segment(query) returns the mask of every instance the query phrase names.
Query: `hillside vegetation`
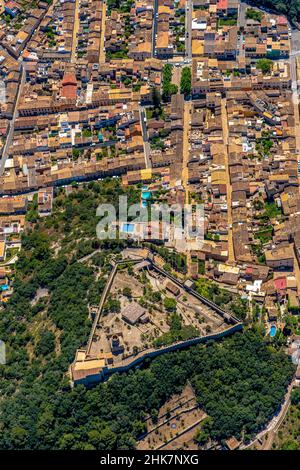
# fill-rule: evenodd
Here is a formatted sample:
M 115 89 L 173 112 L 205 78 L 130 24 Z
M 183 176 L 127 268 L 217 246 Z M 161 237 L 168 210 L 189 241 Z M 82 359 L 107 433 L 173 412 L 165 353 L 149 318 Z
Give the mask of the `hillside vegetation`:
M 300 413 L 300 388 L 296 388 L 292 391 L 291 398 L 291 405 L 285 418 L 276 435 L 275 440 L 273 444 L 273 449 L 280 450 L 300 450 L 300 435 L 299 431 Z
M 118 195 L 124 191 L 116 179 L 98 183 L 91 183 L 67 196 L 62 191 L 55 200 L 53 215 L 40 221 L 32 208 L 30 218 L 36 224 L 27 230 L 23 238 L 23 248 L 18 262 L 13 295 L 9 303 L 0 312 L 0 338 L 5 341 L 7 348 L 7 364 L 0 367 L 0 388 L 1 392 L 0 411 L 0 449 L 123 449 L 132 448 L 145 427 L 144 418 L 149 413 L 155 417 L 160 407 L 171 395 L 181 391 L 189 378 L 195 389 L 198 401 L 210 416 L 201 438 L 221 440 L 232 435 L 249 437 L 264 425 L 279 407 L 294 370 L 287 356 L 267 344 L 259 332 L 250 331 L 236 334 L 230 338 L 163 356 L 145 365 L 145 369 L 114 377 L 110 381 L 87 391 L 82 385 L 71 389 L 67 372 L 77 348 L 86 344 L 90 327 L 87 304 L 98 302 L 110 267 L 107 257 L 112 254 L 117 255 L 126 243 L 117 241 L 101 242 L 95 238 L 96 217 L 95 212 L 99 202 L 117 202 Z M 98 249 L 102 249 L 87 263 L 77 263 L 78 259 Z M 140 199 L 140 192 L 129 188 L 127 193 L 131 202 Z
M 252 0 L 248 3 L 257 7 L 262 7 L 270 9 L 275 11 L 281 14 L 288 16 L 291 21 L 296 22 L 300 22 L 300 0 Z

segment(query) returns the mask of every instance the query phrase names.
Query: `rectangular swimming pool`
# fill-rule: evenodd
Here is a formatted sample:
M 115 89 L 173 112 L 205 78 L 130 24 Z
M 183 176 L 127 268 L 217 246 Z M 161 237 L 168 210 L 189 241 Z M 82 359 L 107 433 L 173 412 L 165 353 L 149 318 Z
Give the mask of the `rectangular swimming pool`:
M 126 233 L 133 233 L 134 231 L 134 224 L 130 223 L 124 223 L 122 227 L 122 231 Z
M 269 334 L 271 338 L 275 337 L 277 330 L 277 329 L 275 325 L 271 325 L 271 327 L 269 333 Z

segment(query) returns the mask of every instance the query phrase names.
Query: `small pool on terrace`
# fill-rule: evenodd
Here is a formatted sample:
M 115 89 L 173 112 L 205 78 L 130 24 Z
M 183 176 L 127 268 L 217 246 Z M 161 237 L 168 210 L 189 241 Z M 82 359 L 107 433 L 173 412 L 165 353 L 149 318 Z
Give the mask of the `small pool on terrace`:
M 271 338 L 275 337 L 277 331 L 277 327 L 274 325 L 272 325 L 269 332 L 270 337 L 273 337 Z
M 141 198 L 144 200 L 150 199 L 151 197 L 151 192 L 149 191 L 142 191 Z
M 134 224 L 128 223 L 124 223 L 122 227 L 122 231 L 126 233 L 133 233 L 134 231 Z

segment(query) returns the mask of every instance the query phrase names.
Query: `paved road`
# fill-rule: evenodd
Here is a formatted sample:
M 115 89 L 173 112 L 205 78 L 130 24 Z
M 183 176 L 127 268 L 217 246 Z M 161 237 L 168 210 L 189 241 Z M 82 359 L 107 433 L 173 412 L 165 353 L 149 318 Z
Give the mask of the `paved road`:
M 299 52 L 300 44 L 300 31 L 293 29 L 292 31 L 292 35 L 290 43 L 291 47 L 291 53 L 289 61 L 290 62 L 292 85 L 292 91 L 293 95 L 292 98 L 294 106 L 295 124 L 295 129 L 296 147 L 298 155 L 298 163 L 300 166 L 300 126 L 299 103 L 299 95 L 298 91 L 299 83 L 297 79 L 297 70 L 296 59 L 297 55 L 300 55 L 300 50 Z
M 5 266 L 9 266 L 15 264 L 18 259 L 18 254 L 15 254 L 11 259 L 5 262 L 1 263 L 0 264 L 1 267 Z
M 150 151 L 151 150 L 149 140 L 146 122 L 146 115 L 145 110 L 141 105 L 139 109 L 140 113 L 140 118 L 142 131 L 144 147 L 144 151 L 146 168 L 151 168 Z
M 72 43 L 71 62 L 74 63 L 76 62 L 77 54 L 77 36 L 79 29 L 79 0 L 75 0 L 75 4 L 74 21 L 73 28 Z
M 300 33 L 297 29 L 292 31 L 292 36 L 290 42 L 291 52 L 289 60 L 291 68 L 292 89 L 293 93 L 297 91 L 297 76 L 296 57 L 300 55 Z
M 187 0 L 186 5 L 186 13 L 185 34 L 185 51 L 186 59 L 190 61 L 192 60 L 192 24 L 193 8 L 193 4 L 192 0 Z
M 18 103 L 24 86 L 25 80 L 25 71 L 22 64 L 21 63 L 22 70 L 21 75 L 21 79 L 16 99 L 14 111 L 12 119 L 10 123 L 9 130 L 3 150 L 2 155 L 2 157 L 0 161 L 0 176 L 2 176 L 4 172 L 5 164 L 8 157 L 8 151 L 10 146 L 12 142 L 14 131 L 14 124 L 16 119 L 18 115 Z
M 191 101 L 184 101 L 184 114 L 183 119 L 184 117 L 183 128 L 183 145 L 182 149 L 183 153 L 182 160 L 182 185 L 185 191 L 185 202 L 187 205 L 189 201 L 188 178 L 188 170 L 189 152 L 190 154 L 189 146 L 190 124 L 191 117 L 192 103 Z
M 153 22 L 152 39 L 152 57 L 156 57 L 156 41 L 157 29 L 158 11 L 158 0 L 154 0 Z
M 233 243 L 232 220 L 232 187 L 230 179 L 229 168 L 229 138 L 228 119 L 226 103 L 226 98 L 223 98 L 221 104 L 221 109 L 222 113 L 221 115 L 222 119 L 223 139 L 225 147 L 225 164 L 226 176 L 227 198 L 227 210 L 228 232 L 228 261 L 235 261 L 234 248 Z
M 300 51 L 298 50 L 299 51 L 295 51 L 290 54 L 291 59 L 292 58 L 295 57 L 299 57 L 300 55 Z
M 241 1 L 240 6 L 238 20 L 238 28 L 245 27 L 246 21 L 246 11 L 248 7 L 248 6 L 246 3 L 242 2 Z
M 240 6 L 237 26 L 240 28 L 244 28 L 246 23 L 246 16 L 247 4 L 243 3 L 241 3 Z M 241 58 L 245 58 L 245 51 L 243 47 L 243 44 L 244 36 L 242 32 L 238 39 L 239 55 Z
M 184 104 L 183 127 L 183 145 L 182 149 L 183 153 L 182 158 L 182 185 L 185 191 L 185 204 L 189 204 L 189 194 L 188 179 L 189 175 L 188 168 L 188 164 L 190 152 L 189 135 L 190 137 L 190 125 L 192 106 L 192 101 L 185 101 Z M 188 275 L 191 275 L 191 267 L 192 261 L 191 254 L 190 250 L 188 246 L 186 252 L 187 259 L 187 263 Z
M 106 4 L 106 0 L 104 0 L 102 4 L 102 10 L 101 29 L 100 43 L 99 58 L 99 64 L 105 63 L 106 56 L 105 51 L 105 37 L 106 17 L 106 9 L 107 11 Z

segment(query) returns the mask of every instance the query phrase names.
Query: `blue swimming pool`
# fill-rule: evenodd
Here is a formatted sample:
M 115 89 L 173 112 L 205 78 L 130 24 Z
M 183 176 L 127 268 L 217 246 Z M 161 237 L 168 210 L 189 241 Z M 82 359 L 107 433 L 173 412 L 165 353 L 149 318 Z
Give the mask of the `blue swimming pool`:
M 149 191 L 142 191 L 142 195 L 141 196 L 143 200 L 146 200 L 151 198 L 151 192 Z
M 277 330 L 276 326 L 274 325 L 272 325 L 269 332 L 270 337 L 273 337 L 271 338 L 275 337 Z
M 134 224 L 128 223 L 124 223 L 122 227 L 122 231 L 126 233 L 133 233 L 134 231 Z

